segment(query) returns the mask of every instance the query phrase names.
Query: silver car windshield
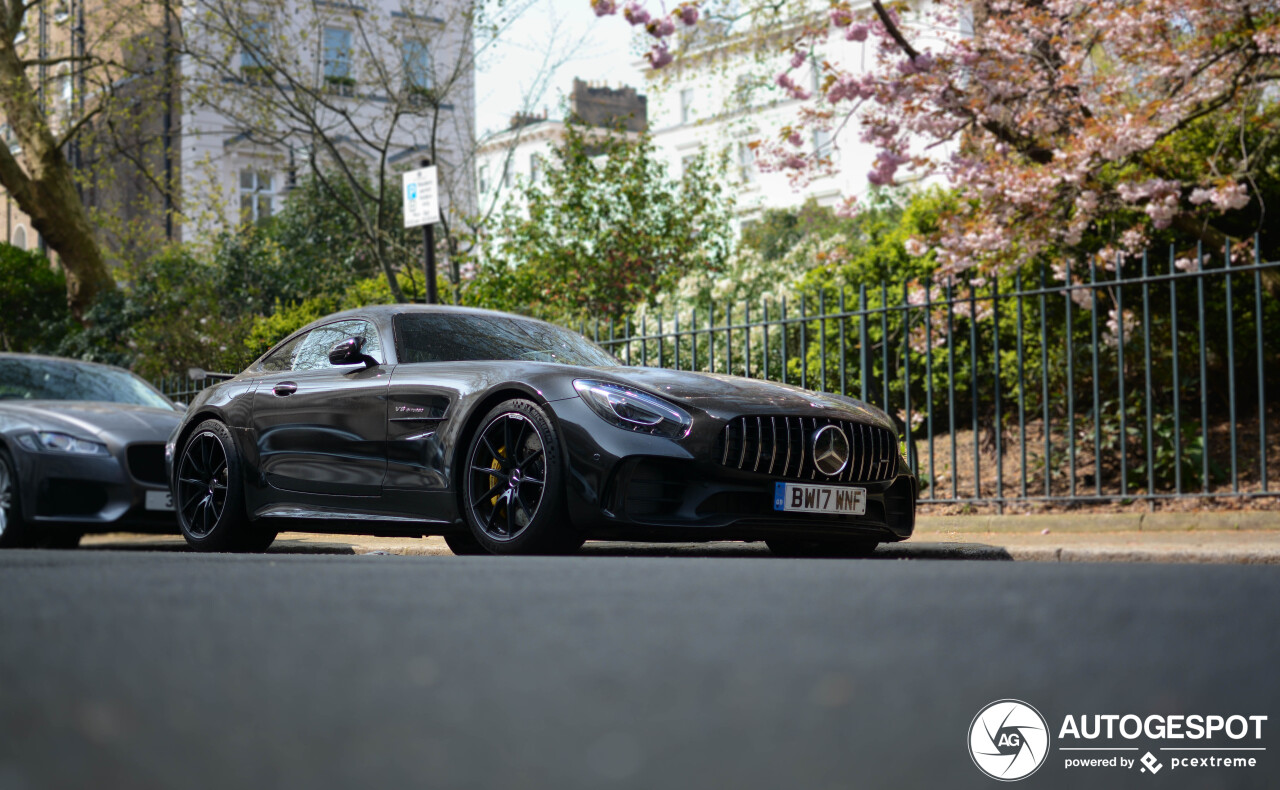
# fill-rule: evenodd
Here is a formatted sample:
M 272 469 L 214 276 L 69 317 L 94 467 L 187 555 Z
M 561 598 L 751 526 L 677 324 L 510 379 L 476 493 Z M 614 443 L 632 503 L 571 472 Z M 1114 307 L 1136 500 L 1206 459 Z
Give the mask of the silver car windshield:
M 12 358 L 0 358 L 0 399 L 93 401 L 132 404 L 168 409 L 174 408 L 170 402 L 137 377 L 126 371 L 100 365 L 45 359 Z

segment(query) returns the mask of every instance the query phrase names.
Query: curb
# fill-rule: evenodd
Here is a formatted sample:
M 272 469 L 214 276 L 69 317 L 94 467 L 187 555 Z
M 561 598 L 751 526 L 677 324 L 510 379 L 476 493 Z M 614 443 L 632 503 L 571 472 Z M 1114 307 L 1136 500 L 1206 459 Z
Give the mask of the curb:
M 997 515 L 917 516 L 916 534 L 947 532 L 970 533 L 1030 533 L 1050 529 L 1071 532 L 1233 531 L 1254 530 L 1280 530 L 1280 511 L 1206 511 L 1189 513 L 1147 512 L 1125 513 L 1086 513 Z

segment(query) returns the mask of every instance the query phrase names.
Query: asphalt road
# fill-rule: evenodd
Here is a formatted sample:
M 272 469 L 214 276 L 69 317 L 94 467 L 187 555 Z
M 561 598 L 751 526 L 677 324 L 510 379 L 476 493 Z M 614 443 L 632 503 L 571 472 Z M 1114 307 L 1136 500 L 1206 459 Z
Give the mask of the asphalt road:
M 1020 787 L 1265 787 L 1280 784 L 1280 571 L 1263 567 L 805 560 L 729 557 L 470 558 L 373 556 L 230 556 L 102 551 L 0 553 L 0 788 L 238 788 L 710 788 L 997 787 L 973 765 L 966 748 L 970 721 L 987 702 L 1010 697 L 1030 701 L 1056 727 L 1066 714 L 1180 713 L 1270 715 L 1257 769 L 1067 772 L 1058 753 Z

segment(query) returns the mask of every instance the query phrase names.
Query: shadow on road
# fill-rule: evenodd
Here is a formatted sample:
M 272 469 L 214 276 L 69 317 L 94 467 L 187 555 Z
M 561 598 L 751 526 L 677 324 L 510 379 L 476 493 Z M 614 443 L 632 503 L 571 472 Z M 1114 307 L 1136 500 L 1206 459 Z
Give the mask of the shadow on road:
M 764 543 L 721 542 L 699 543 L 643 543 L 590 541 L 579 551 L 581 557 L 683 557 L 698 558 L 719 557 L 776 559 Z M 356 543 L 347 543 L 340 539 L 323 541 L 282 538 L 273 543 L 267 554 L 277 554 L 450 556 L 438 539 L 411 540 L 396 539 L 394 545 L 375 538 Z M 1012 561 L 1014 557 L 1003 547 L 979 543 L 907 542 L 881 545 L 867 560 L 941 560 Z M 101 538 L 89 538 L 81 548 L 89 551 L 188 552 L 189 548 L 180 538 L 149 536 L 114 535 Z

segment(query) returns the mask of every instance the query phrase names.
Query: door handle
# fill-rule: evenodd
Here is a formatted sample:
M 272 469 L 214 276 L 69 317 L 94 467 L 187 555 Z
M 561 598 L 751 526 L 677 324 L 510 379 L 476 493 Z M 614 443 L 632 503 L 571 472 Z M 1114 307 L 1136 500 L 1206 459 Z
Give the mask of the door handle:
M 293 382 L 280 382 L 274 386 L 273 391 L 276 396 L 287 396 L 297 392 L 297 384 Z

